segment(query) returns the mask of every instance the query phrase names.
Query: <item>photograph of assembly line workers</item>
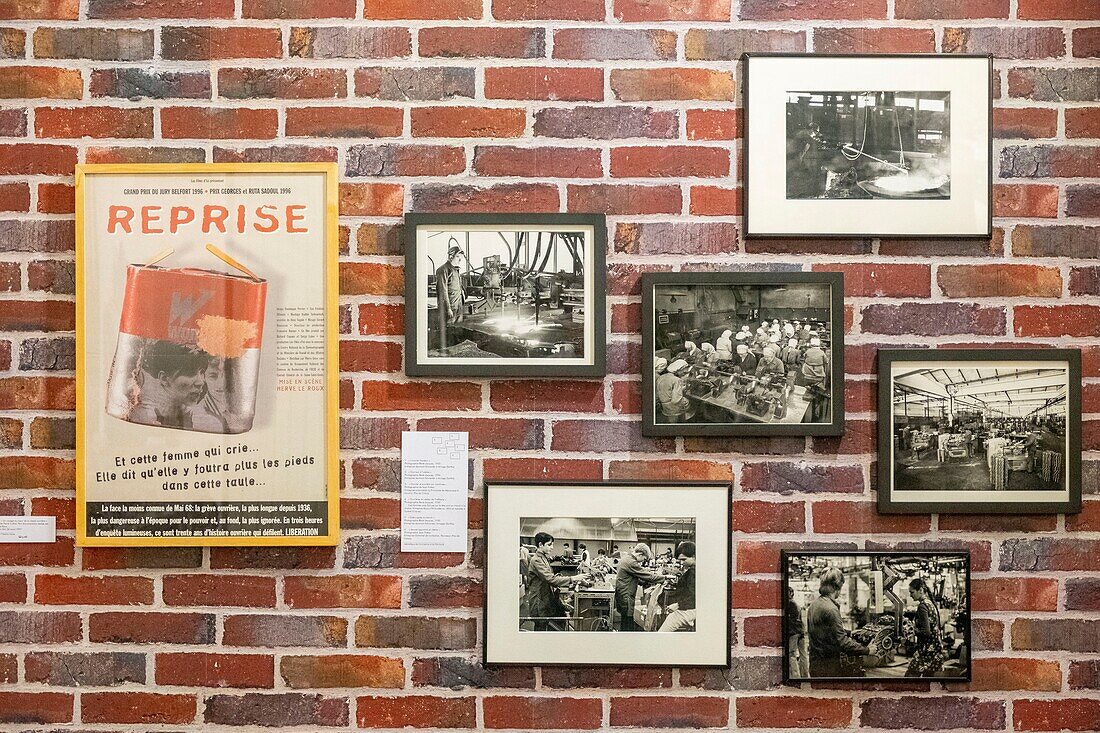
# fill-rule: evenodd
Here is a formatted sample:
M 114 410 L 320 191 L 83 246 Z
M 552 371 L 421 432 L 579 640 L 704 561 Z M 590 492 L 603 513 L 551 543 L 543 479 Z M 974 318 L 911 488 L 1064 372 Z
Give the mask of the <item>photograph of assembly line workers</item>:
M 932 366 L 899 365 L 893 378 L 894 490 L 1002 491 L 1009 490 L 1055 491 L 1065 488 L 1064 464 L 1067 452 L 1067 416 L 1068 370 L 1065 366 L 1035 366 L 1003 367 L 991 365 L 946 363 Z
M 786 193 L 788 199 L 949 199 L 951 194 L 950 91 L 792 91 L 787 94 L 786 116 L 787 134 Z
M 526 518 L 521 519 L 519 557 L 520 630 L 527 631 L 602 631 L 606 632 L 695 631 L 696 613 L 695 589 L 696 567 L 695 521 L 690 518 Z
M 967 553 L 895 552 L 809 553 L 784 552 L 781 562 L 785 603 L 784 624 L 784 676 L 786 681 L 871 679 L 882 681 L 933 678 L 944 680 L 970 680 L 969 557 Z
M 664 429 L 666 434 L 706 434 L 698 431 L 725 426 L 785 427 L 792 433 L 810 426 L 831 426 L 836 416 L 834 397 L 838 366 L 833 292 L 836 282 L 799 282 L 751 283 L 731 281 L 736 275 L 729 274 L 724 282 L 670 281 L 659 275 L 652 289 L 652 341 L 644 341 L 652 356 L 652 374 L 645 374 L 647 385 L 643 387 L 653 404 L 646 416 L 656 430 Z
M 491 369 L 542 364 L 556 367 L 595 366 L 601 354 L 596 342 L 602 335 L 602 297 L 596 297 L 595 268 L 603 259 L 591 225 L 581 221 L 574 224 L 533 223 L 480 224 L 468 223 L 424 223 L 415 227 L 415 303 L 417 323 L 414 373 L 418 365 L 447 365 L 468 368 L 484 365 Z

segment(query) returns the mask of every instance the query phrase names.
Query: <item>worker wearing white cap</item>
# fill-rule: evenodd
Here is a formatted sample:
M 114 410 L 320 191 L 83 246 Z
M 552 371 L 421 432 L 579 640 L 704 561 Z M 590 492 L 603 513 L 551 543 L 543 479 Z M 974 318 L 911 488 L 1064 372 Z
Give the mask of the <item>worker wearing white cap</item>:
M 749 346 L 741 342 L 736 348 L 735 365 L 740 367 L 743 372 L 747 374 L 754 374 L 757 367 L 757 360 L 754 354 L 749 351 Z
M 703 352 L 703 364 L 712 365 L 717 362 L 718 358 L 715 347 L 708 343 L 704 342 L 701 347 L 701 351 Z
M 814 337 L 809 340 L 809 346 L 805 353 L 801 374 L 807 385 L 815 384 L 824 386 L 827 377 L 828 363 L 828 356 L 821 347 L 820 338 Z
M 667 371 L 658 375 L 655 381 L 655 394 L 658 408 L 668 422 L 673 423 L 683 422 L 690 418 L 691 404 L 684 392 L 684 383 L 680 373 L 686 371 L 689 366 L 688 362 L 682 359 L 677 359 L 668 365 Z
M 788 370 L 795 370 L 799 365 L 802 358 L 802 352 L 798 345 L 798 340 L 795 338 L 789 338 L 786 346 L 782 348 L 779 354 L 779 358 L 783 361 Z
M 685 341 L 684 347 L 684 351 L 677 355 L 677 359 L 682 359 L 686 361 L 690 364 L 698 364 L 704 362 L 705 356 L 702 351 L 694 341 Z
M 727 329 L 723 331 L 721 335 L 716 342 L 716 351 L 719 360 L 728 360 L 732 358 L 733 350 L 731 337 L 733 332 Z
M 667 368 L 668 364 L 667 359 L 658 357 L 654 362 L 655 373 L 659 375 L 665 372 Z
M 762 356 L 759 358 L 756 373 L 759 376 L 771 375 L 783 378 L 786 374 L 786 369 L 782 361 L 777 358 L 778 349 L 774 345 L 770 345 L 764 348 Z

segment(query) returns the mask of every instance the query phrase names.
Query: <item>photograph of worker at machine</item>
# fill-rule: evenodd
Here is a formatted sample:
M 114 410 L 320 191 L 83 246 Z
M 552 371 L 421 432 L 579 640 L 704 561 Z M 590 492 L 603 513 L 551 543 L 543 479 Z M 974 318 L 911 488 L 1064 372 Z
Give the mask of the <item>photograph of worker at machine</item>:
M 786 191 L 788 199 L 949 199 L 951 195 L 951 94 L 947 91 L 880 91 L 791 91 L 787 94 L 786 117 Z
M 417 228 L 413 279 L 417 324 L 417 364 L 526 368 L 537 363 L 562 367 L 604 367 L 597 348 L 597 335 L 602 333 L 602 293 L 595 293 L 593 268 L 603 259 L 591 225 L 471 224 L 448 225 L 423 224 Z
M 526 518 L 521 519 L 519 557 L 519 622 L 521 631 L 649 632 L 694 632 L 696 627 L 696 560 L 695 521 L 691 518 Z
M 915 678 L 960 681 L 970 680 L 970 648 L 969 557 L 966 552 L 915 552 L 782 553 L 784 612 L 784 677 L 785 681 L 838 680 L 911 681 Z
M 842 285 L 839 274 L 831 273 L 773 275 L 711 273 L 655 275 L 643 310 L 651 316 L 643 341 L 647 349 L 643 391 L 647 398 L 646 421 L 649 434 L 738 434 L 756 431 L 765 434 L 823 434 L 837 425 L 842 406 L 838 397 L 842 352 L 837 320 L 840 310 L 834 299 Z

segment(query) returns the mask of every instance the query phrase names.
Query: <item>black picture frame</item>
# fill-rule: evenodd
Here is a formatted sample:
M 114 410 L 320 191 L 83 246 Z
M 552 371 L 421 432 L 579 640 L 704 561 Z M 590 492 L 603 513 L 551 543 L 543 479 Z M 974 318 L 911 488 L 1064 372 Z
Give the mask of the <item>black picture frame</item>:
M 1004 348 L 1000 349 L 886 349 L 878 351 L 878 422 L 877 509 L 882 514 L 944 513 L 987 514 L 1058 514 L 1080 512 L 1082 499 L 1081 482 L 1081 352 L 1077 349 L 1053 348 Z M 1000 362 L 1067 362 L 1068 380 L 1066 426 L 1067 436 L 1066 477 L 1069 498 L 1063 501 L 1036 502 L 942 501 L 917 501 L 907 500 L 895 496 L 893 454 L 893 389 L 892 374 L 894 365 L 907 362 L 942 362 L 946 364 L 965 362 L 989 362 L 991 367 Z
M 837 436 L 844 434 L 845 424 L 844 394 L 844 277 L 842 272 L 709 272 L 660 272 L 643 274 L 641 279 L 642 299 L 642 434 L 649 437 L 670 436 Z M 830 354 L 831 368 L 830 391 L 832 413 L 830 422 L 785 424 L 743 422 L 735 423 L 659 423 L 655 422 L 654 369 L 655 335 L 654 318 L 654 289 L 660 285 L 682 286 L 691 284 L 740 286 L 752 285 L 818 284 L 830 286 Z
M 743 184 L 741 194 L 743 225 L 743 236 L 747 239 L 777 239 L 800 238 L 833 239 L 885 239 L 890 238 L 947 240 L 988 239 L 993 236 L 993 198 L 994 164 L 993 114 L 994 100 L 993 87 L 995 80 L 994 58 L 992 54 L 956 54 L 880 53 L 876 54 L 828 53 L 746 52 L 741 55 L 741 101 L 744 112 L 740 121 L 743 150 L 740 161 Z M 989 133 L 986 147 L 987 169 L 987 200 L 986 231 L 976 233 L 928 233 L 924 232 L 884 233 L 872 231 L 860 232 L 799 231 L 763 232 L 753 230 L 749 195 L 750 187 L 750 120 L 749 97 L 751 60 L 767 58 L 810 58 L 823 60 L 859 58 L 872 62 L 883 59 L 909 59 L 917 61 L 928 59 L 984 59 L 988 62 L 987 107 L 986 127 Z
M 607 223 L 603 214 L 539 213 L 486 213 L 454 214 L 410 213 L 405 216 L 404 246 L 405 262 L 405 373 L 409 376 L 520 377 L 562 377 L 593 378 L 606 376 L 607 313 L 605 286 L 606 274 Z M 496 365 L 484 362 L 474 364 L 436 363 L 418 358 L 418 340 L 417 313 L 421 305 L 417 285 L 419 276 L 417 264 L 417 230 L 432 226 L 456 226 L 574 225 L 591 228 L 593 232 L 591 280 L 585 279 L 592 289 L 593 348 L 590 361 L 583 364 L 556 365 L 551 358 L 531 358 L 528 363 Z
M 732 664 L 733 647 L 732 624 L 732 583 L 735 570 L 732 539 L 733 525 L 733 482 L 713 481 L 693 481 L 615 480 L 596 481 L 534 480 L 489 480 L 484 483 L 483 522 L 485 536 L 484 589 L 482 607 L 481 636 L 481 663 L 488 668 L 545 667 L 557 668 L 594 667 L 608 667 L 620 669 L 624 666 L 653 668 L 680 667 L 728 669 Z M 706 488 L 725 489 L 726 503 L 726 531 L 723 537 L 726 547 L 725 559 L 727 564 L 724 593 L 725 609 L 723 628 L 725 659 L 721 664 L 708 663 L 698 664 L 655 662 L 610 663 L 597 661 L 587 662 L 546 662 L 537 660 L 517 662 L 494 661 L 489 658 L 488 643 L 490 616 L 490 577 L 493 566 L 489 559 L 490 501 L 493 487 L 503 486 L 528 488 L 545 487 L 557 488 L 570 487 L 590 488 L 596 490 L 619 487 L 666 488 L 673 491 L 678 488 Z M 503 569 L 507 573 L 515 573 L 514 564 Z
M 971 590 L 972 570 L 969 550 L 881 550 L 877 551 L 859 550 L 813 550 L 782 549 L 780 553 L 781 597 L 783 606 L 782 635 L 783 657 L 781 661 L 782 679 L 784 684 L 797 686 L 803 683 L 835 683 L 840 682 L 873 685 L 887 685 L 894 684 L 911 685 L 922 682 L 933 683 L 968 683 L 972 681 L 973 669 L 972 594 Z M 790 672 L 790 637 L 789 620 L 786 606 L 789 596 L 790 583 L 789 560 L 791 556 L 834 557 L 883 557 L 912 558 L 933 557 L 962 559 L 965 573 L 966 619 L 964 646 L 965 652 L 965 674 L 953 677 L 893 677 L 843 676 L 793 677 Z

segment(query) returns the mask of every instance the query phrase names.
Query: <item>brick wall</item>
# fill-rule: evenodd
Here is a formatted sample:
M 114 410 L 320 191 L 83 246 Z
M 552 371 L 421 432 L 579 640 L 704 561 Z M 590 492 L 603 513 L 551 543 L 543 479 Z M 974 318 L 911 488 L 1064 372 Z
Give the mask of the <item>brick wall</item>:
M 1100 726 L 1100 125 L 1100 4 L 1095 0 L 57 0 L 0 0 L 0 473 L 0 514 L 56 514 L 62 534 L 54 546 L 0 545 L 0 730 L 58 723 L 117 730 L 134 723 L 194 731 L 207 724 L 257 726 L 563 728 L 670 727 L 1084 730 Z M 76 162 L 337 160 L 341 169 L 341 311 L 343 542 L 336 549 L 74 549 L 73 167 Z M 721 478 L 735 481 L 734 665 L 730 671 L 655 669 L 484 669 L 477 662 L 482 553 L 480 489 L 471 497 L 472 546 L 468 555 L 409 555 L 398 552 L 398 448 L 401 429 L 470 429 L 475 478 Z M 745 240 L 739 237 L 738 56 L 745 50 L 819 51 L 992 52 L 997 56 L 995 234 L 991 241 Z M 1078 516 L 878 516 L 873 508 L 874 354 L 879 344 L 1070 344 L 1085 348 L 1085 506 Z M 639 434 L 639 274 L 643 269 L 712 268 L 843 269 L 847 278 L 849 429 L 841 439 L 643 439 Z M 408 380 L 402 375 L 400 217 L 404 210 L 603 211 L 609 215 L 610 374 L 604 381 Z M 830 547 L 970 547 L 974 566 L 974 681 L 970 686 L 780 687 L 777 549 L 807 542 Z

